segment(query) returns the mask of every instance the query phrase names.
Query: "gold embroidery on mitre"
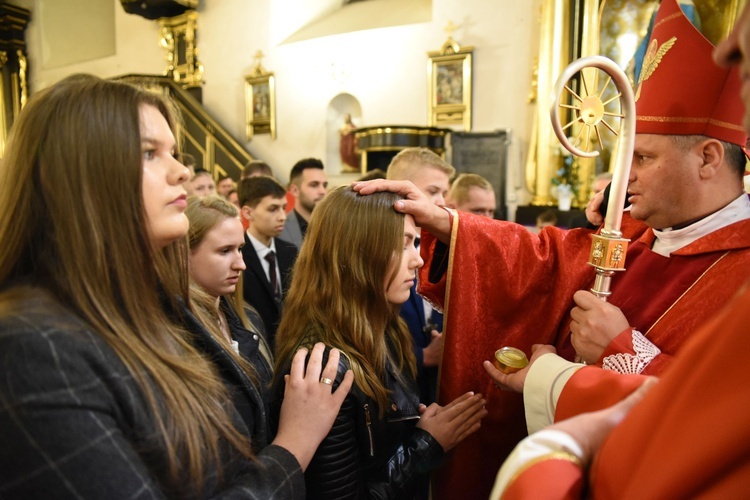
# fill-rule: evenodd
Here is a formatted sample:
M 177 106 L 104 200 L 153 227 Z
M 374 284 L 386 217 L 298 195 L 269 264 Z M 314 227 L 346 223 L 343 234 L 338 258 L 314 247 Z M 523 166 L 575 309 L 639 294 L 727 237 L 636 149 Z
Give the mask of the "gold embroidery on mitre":
M 650 122 L 673 123 L 687 123 L 710 124 L 736 131 L 741 132 L 745 130 L 743 126 L 712 118 L 688 117 L 674 117 L 658 116 L 640 115 L 636 117 L 636 121 Z
M 635 96 L 636 103 L 640 97 L 642 85 L 654 72 L 656 70 L 665 54 L 673 47 L 677 39 L 676 37 L 672 37 L 659 47 L 658 42 L 655 38 L 650 43 L 646 52 L 641 71 L 639 76 L 637 88 Z

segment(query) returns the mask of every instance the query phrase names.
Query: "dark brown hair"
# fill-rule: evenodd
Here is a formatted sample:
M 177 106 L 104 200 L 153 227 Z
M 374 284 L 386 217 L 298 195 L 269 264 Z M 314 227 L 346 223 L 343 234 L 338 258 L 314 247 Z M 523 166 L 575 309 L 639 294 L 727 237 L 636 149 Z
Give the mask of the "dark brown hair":
M 366 394 L 378 402 L 379 409 L 383 411 L 387 403 L 387 390 L 383 383 L 389 342 L 392 347 L 394 364 L 400 372 L 405 371 L 414 376 L 416 371 L 411 337 L 405 324 L 399 317 L 400 305 L 390 304 L 386 297 L 386 284 L 394 279 L 396 267 L 402 258 L 404 238 L 404 215 L 396 212 L 393 206 L 399 195 L 383 192 L 365 196 L 359 195 L 346 185 L 329 192 L 315 209 L 308 230 L 293 271 L 293 277 L 276 337 L 276 376 L 283 376 L 281 369 L 288 364 L 298 346 L 318 341 L 339 349 L 347 358 L 354 373 L 357 386 Z
M 117 353 L 139 385 L 154 416 L 167 461 L 167 470 L 154 472 L 168 492 L 200 491 L 208 464 L 218 465 L 220 439 L 225 439 L 246 456 L 253 456 L 247 439 L 234 428 L 225 408 L 228 394 L 213 365 L 194 348 L 186 331 L 165 311 L 165 301 L 176 311 L 180 300 L 189 305 L 186 238 L 159 249 L 149 240 L 142 190 L 142 162 L 140 128 L 140 108 L 151 105 L 160 111 L 177 137 L 179 133 L 170 104 L 157 95 L 129 85 L 76 74 L 33 96 L 14 124 L 0 171 L 0 277 L 0 311 L 10 311 L 20 285 L 28 284 L 45 289 L 90 326 Z M 186 472 L 190 484 L 183 484 Z

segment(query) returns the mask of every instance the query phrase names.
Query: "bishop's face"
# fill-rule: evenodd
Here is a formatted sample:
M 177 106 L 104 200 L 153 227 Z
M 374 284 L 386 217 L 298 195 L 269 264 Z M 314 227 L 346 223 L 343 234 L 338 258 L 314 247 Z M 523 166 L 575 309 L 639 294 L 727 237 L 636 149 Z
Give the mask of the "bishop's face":
M 652 228 L 661 229 L 684 223 L 695 217 L 695 202 L 700 181 L 698 169 L 702 162 L 702 156 L 695 152 L 695 147 L 681 150 L 669 136 L 648 134 L 637 134 L 628 186 L 628 200 L 631 204 L 631 215 L 634 219 L 641 220 Z

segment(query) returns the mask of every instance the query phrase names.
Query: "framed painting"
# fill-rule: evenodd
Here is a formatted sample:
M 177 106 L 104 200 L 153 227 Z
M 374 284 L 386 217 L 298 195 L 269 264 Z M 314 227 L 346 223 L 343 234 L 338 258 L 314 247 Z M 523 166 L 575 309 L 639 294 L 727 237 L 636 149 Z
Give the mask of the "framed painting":
M 275 80 L 273 72 L 265 72 L 259 64 L 252 74 L 245 78 L 246 117 L 246 133 L 248 142 L 255 134 L 270 134 L 272 139 L 276 139 L 275 108 Z
M 452 126 L 468 132 L 471 128 L 472 96 L 472 63 L 473 47 L 461 47 L 450 36 L 439 52 L 428 52 L 428 125 L 433 126 Z

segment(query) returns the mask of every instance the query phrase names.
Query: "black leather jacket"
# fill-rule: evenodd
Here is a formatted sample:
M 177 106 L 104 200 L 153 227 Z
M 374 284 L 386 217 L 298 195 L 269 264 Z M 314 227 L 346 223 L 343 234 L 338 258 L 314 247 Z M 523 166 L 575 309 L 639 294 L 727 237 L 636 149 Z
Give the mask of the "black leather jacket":
M 381 419 L 376 402 L 365 395 L 355 384 L 346 398 L 328 436 L 323 440 L 305 474 L 308 499 L 413 499 L 416 491 L 427 483 L 430 471 L 439 465 L 444 454 L 442 447 L 429 433 L 415 427 L 419 420 L 418 405 L 418 391 L 415 381 L 403 376 L 401 383 L 393 366 L 388 362 L 386 369 L 386 385 L 389 390 L 389 404 Z M 272 416 L 277 421 L 284 389 L 282 377 L 276 377 L 272 391 Z M 342 355 L 334 387 L 338 386 L 348 368 L 348 363 Z

